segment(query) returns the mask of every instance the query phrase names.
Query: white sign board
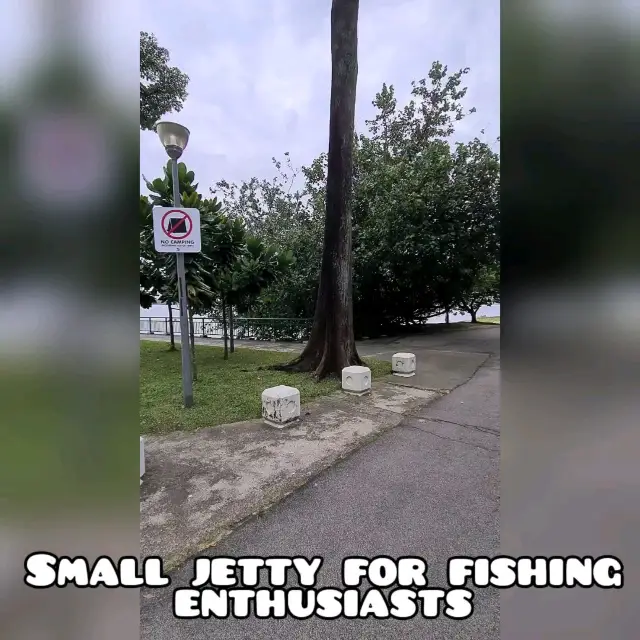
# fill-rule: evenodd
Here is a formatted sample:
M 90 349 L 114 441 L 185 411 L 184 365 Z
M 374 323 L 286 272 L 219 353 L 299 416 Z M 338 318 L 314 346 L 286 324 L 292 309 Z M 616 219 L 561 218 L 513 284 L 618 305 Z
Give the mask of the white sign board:
M 156 251 L 161 252 L 186 253 L 195 253 L 201 251 L 200 211 L 196 208 L 154 207 L 153 212 L 153 219 L 154 241 Z

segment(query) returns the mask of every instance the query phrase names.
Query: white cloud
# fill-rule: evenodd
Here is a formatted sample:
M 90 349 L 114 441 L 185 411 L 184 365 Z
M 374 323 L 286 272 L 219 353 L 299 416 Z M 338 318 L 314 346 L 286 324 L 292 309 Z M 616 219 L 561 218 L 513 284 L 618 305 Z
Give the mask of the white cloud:
M 271 158 L 290 150 L 294 164 L 307 163 L 327 148 L 330 79 L 329 0 L 235 0 L 229 3 L 185 0 L 176 13 L 175 4 L 166 0 L 143 0 L 142 14 L 149 17 L 143 29 L 154 32 L 171 54 L 172 62 L 190 75 L 189 96 L 182 112 L 168 115 L 190 128 L 193 136 L 183 159 L 195 172 L 204 191 L 222 177 L 234 181 L 253 176 L 271 177 Z M 478 112 L 461 122 L 457 137 L 467 139 L 487 129 L 487 140 L 499 136 L 499 3 L 495 0 L 463 0 L 453 3 L 442 0 L 371 0 L 360 5 L 359 46 L 358 129 L 372 116 L 371 100 L 384 82 L 395 85 L 399 101 L 408 98 L 411 81 L 425 76 L 433 60 L 440 60 L 452 71 L 469 65 L 471 73 L 466 76 L 468 106 L 475 106 Z M 163 151 L 152 133 L 141 134 L 141 167 L 148 177 L 159 175 L 164 161 Z

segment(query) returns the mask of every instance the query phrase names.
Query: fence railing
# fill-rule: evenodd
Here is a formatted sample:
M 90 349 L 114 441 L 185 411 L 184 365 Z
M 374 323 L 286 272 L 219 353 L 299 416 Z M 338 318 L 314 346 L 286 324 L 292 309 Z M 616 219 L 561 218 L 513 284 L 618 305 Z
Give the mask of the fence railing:
M 273 341 L 298 341 L 302 342 L 308 339 L 313 319 L 277 318 L 256 318 L 234 317 L 233 324 L 234 339 L 241 339 Z M 168 317 L 140 317 L 140 333 L 148 335 L 170 335 L 172 321 L 174 334 L 179 336 L 180 330 L 179 316 L 175 315 L 171 321 Z M 195 337 L 223 339 L 223 325 L 222 318 L 216 317 L 194 317 L 193 321 Z M 230 333 L 228 321 L 226 330 Z

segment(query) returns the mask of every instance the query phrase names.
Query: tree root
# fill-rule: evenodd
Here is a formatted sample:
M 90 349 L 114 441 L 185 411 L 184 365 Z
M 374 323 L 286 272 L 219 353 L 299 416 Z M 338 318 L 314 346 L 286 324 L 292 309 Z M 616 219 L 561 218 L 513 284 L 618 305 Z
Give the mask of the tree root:
M 336 367 L 336 363 L 331 363 L 329 359 L 316 353 L 306 355 L 303 353 L 292 361 L 285 364 L 274 365 L 268 368 L 276 371 L 292 373 L 310 373 L 315 380 L 319 381 L 331 377 L 341 377 L 342 369 L 347 366 L 362 366 L 363 362 L 355 350 L 349 359 Z

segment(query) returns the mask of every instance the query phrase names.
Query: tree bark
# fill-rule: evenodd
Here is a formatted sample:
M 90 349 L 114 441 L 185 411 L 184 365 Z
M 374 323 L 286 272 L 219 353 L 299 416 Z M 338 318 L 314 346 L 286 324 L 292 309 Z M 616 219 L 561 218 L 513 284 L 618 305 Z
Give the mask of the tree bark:
M 223 331 L 224 353 L 224 360 L 228 360 L 228 342 L 227 319 L 227 310 L 226 303 L 224 297 L 222 297 L 222 303 L 223 325 Z
M 363 364 L 356 350 L 353 323 L 352 279 L 352 225 L 351 218 L 355 105 L 358 67 L 357 58 L 358 39 L 357 35 L 359 0 L 333 0 L 331 14 L 331 39 L 332 73 L 326 197 L 326 208 L 322 262 L 313 324 L 308 343 L 299 357 L 280 369 L 312 372 L 318 380 L 330 375 L 340 375 L 343 367 Z
M 473 323 L 477 323 L 477 310 L 472 310 L 470 311 L 471 321 Z
M 196 363 L 195 340 L 195 336 L 193 316 L 193 310 L 190 305 L 188 310 L 189 320 L 189 334 L 191 353 L 192 375 L 193 381 L 197 381 L 197 368 Z
M 234 322 L 233 307 L 231 304 L 229 307 L 229 324 L 230 346 L 230 353 L 234 353 L 235 348 L 234 341 Z
M 447 325 L 450 324 L 450 313 L 449 308 L 446 307 L 445 310 L 445 322 Z
M 173 314 L 171 301 L 167 303 L 169 317 L 169 321 L 170 343 L 170 350 L 172 351 L 176 350 L 174 329 L 173 322 Z

